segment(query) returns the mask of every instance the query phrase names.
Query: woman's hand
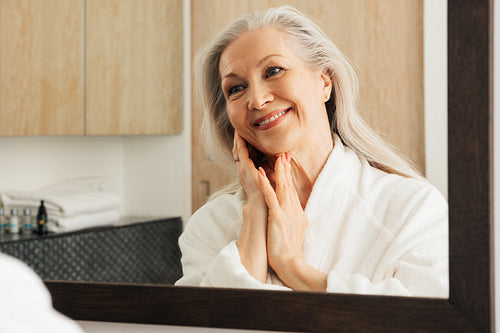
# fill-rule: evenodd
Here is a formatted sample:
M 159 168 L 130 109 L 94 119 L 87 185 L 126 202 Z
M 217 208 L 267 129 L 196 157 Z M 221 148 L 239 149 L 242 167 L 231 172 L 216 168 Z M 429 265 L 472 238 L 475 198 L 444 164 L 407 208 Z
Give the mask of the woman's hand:
M 267 247 L 267 253 L 269 265 L 278 275 L 282 281 L 294 290 L 313 290 L 326 291 L 326 274 L 311 267 L 305 260 L 302 250 L 305 238 L 305 233 L 309 222 L 302 208 L 299 197 L 293 182 L 289 152 L 277 157 L 274 170 L 275 186 L 274 190 L 263 168 L 259 168 L 259 184 L 268 208 Z
M 261 174 L 261 189 L 269 210 L 268 219 L 268 232 L 267 239 L 269 264 L 275 271 L 279 271 L 282 266 L 288 265 L 290 261 L 303 257 L 302 250 L 305 234 L 308 224 L 307 218 L 301 206 L 300 201 L 292 181 L 289 159 L 290 155 L 287 153 L 279 156 L 276 160 L 275 169 L 275 174 L 276 190 L 274 191 L 262 168 L 258 169 Z
M 267 269 L 268 269 L 266 244 L 267 218 L 268 210 L 259 185 L 259 173 L 249 155 L 246 143 L 242 137 L 235 131 L 234 138 L 233 155 L 238 171 L 238 179 L 246 194 L 248 200 L 243 209 L 243 217 L 242 226 L 237 244 L 241 262 L 252 276 L 260 282 L 265 283 L 267 279 Z
M 264 205 L 265 205 L 264 199 L 260 189 L 258 177 L 258 171 L 249 155 L 245 140 L 240 136 L 235 129 L 234 137 L 234 141 L 232 153 L 238 170 L 238 180 L 246 194 L 249 201 L 255 197 L 261 200 Z

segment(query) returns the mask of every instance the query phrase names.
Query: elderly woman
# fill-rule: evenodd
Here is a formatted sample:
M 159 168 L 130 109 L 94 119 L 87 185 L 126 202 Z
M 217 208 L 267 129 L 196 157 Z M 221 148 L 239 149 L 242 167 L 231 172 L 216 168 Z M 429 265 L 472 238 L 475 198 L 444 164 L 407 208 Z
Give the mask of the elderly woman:
M 357 80 L 352 68 L 332 41 L 309 19 L 291 7 L 279 7 L 241 17 L 214 38 L 198 55 L 198 80 L 205 109 L 204 127 L 213 146 L 218 147 L 237 170 L 238 178 L 194 214 L 180 239 L 184 275 L 176 284 L 201 286 L 322 291 L 345 293 L 448 297 L 447 204 L 442 195 L 364 124 L 355 107 Z

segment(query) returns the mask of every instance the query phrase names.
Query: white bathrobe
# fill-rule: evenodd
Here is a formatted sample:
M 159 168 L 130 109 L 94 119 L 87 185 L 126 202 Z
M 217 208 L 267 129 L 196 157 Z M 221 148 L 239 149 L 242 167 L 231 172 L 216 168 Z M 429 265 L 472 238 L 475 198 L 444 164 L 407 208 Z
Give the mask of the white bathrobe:
M 328 274 L 326 292 L 435 297 L 448 297 L 448 204 L 436 188 L 427 182 L 386 173 L 370 166 L 367 161 L 348 148 L 336 136 L 334 148 L 315 183 L 305 210 L 309 223 L 303 247 L 304 258 L 313 267 Z M 175 284 L 180 285 L 289 290 L 272 271 L 268 275 L 267 283 L 263 284 L 252 277 L 241 263 L 236 243 L 242 224 L 242 208 L 245 203 L 245 194 L 241 191 L 232 195 L 222 195 L 204 205 L 189 220 L 179 242 L 182 253 L 182 264 L 184 276 Z
M 42 281 L 31 268 L 24 263 L 17 259 L 1 253 L 0 254 L 0 332 L 5 333 L 83 333 L 83 330 L 73 321 L 55 310 L 52 306 L 51 295 Z

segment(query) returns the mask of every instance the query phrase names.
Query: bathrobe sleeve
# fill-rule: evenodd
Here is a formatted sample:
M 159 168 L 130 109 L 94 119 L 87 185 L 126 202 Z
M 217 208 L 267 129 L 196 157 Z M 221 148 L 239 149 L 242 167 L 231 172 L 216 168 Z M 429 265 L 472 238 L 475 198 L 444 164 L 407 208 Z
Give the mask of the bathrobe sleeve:
M 417 191 L 410 190 L 406 187 L 401 191 L 397 191 L 397 186 L 391 190 L 387 198 L 378 201 L 376 207 L 371 216 L 366 218 L 379 219 L 380 225 L 384 225 L 385 237 L 381 237 L 373 246 L 373 250 L 364 258 L 364 262 L 378 261 L 374 275 L 369 278 L 363 274 L 354 274 L 334 269 L 328 273 L 327 284 L 327 292 L 434 297 L 448 297 L 448 205 L 440 193 L 432 185 L 421 186 Z
M 241 194 L 221 195 L 201 208 L 190 218 L 183 233 L 179 239 L 179 243 L 182 254 L 183 277 L 177 281 L 175 285 L 188 286 L 196 286 L 255 289 L 289 289 L 282 286 L 262 283 L 251 276 L 241 262 L 236 242 L 241 226 L 241 209 L 242 205 Z
M 52 306 L 51 297 L 49 292 L 41 280 L 32 269 L 22 262 L 10 256 L 0 253 L 0 294 L 0 332 L 31 332 L 50 333 L 54 332 L 77 333 L 83 333 L 83 330 L 73 321 L 55 310 Z

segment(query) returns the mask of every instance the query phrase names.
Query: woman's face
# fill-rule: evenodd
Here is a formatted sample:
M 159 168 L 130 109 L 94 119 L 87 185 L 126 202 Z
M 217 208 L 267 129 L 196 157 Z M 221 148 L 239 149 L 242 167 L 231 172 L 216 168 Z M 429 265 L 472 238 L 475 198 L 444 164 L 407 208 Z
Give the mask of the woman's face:
M 232 125 L 246 141 L 265 154 L 275 156 L 286 151 L 293 152 L 311 148 L 325 140 L 331 138 L 325 104 L 330 95 L 332 86 L 329 76 L 314 70 L 295 54 L 289 43 L 287 34 L 271 27 L 243 33 L 223 51 L 219 65 L 222 88 L 226 98 L 227 112 Z

